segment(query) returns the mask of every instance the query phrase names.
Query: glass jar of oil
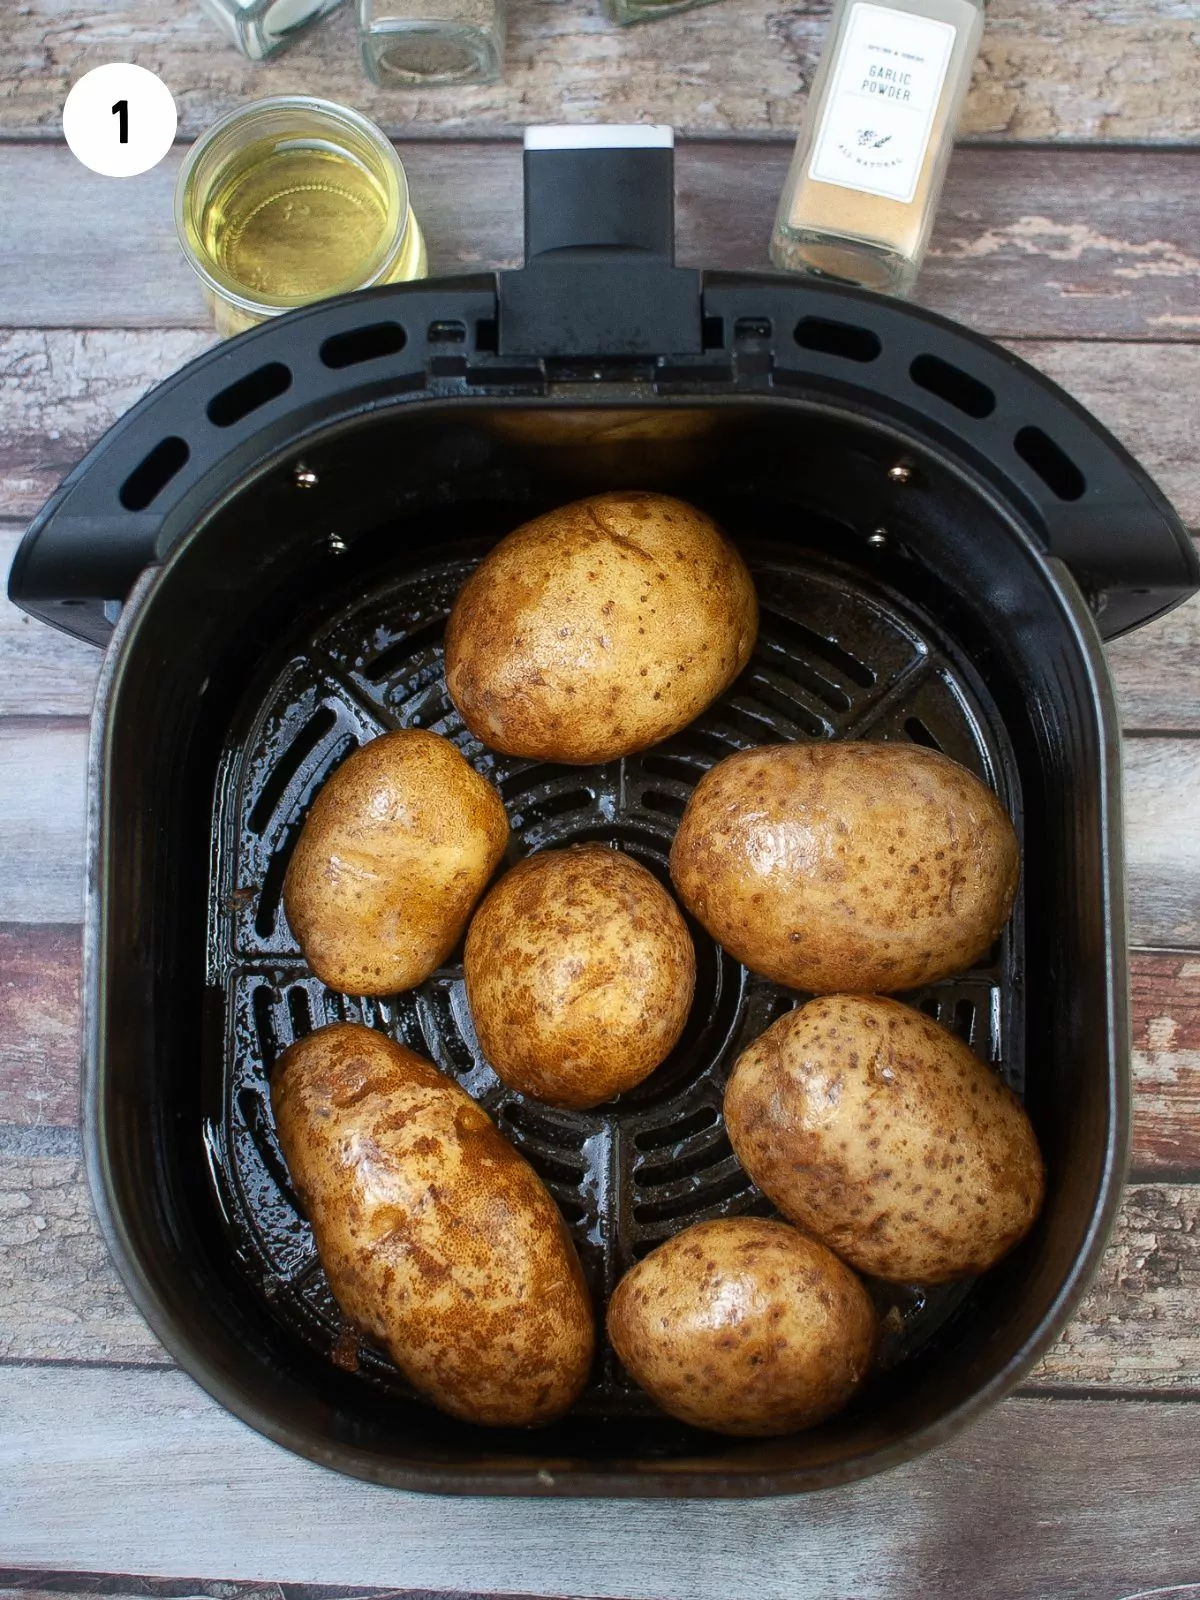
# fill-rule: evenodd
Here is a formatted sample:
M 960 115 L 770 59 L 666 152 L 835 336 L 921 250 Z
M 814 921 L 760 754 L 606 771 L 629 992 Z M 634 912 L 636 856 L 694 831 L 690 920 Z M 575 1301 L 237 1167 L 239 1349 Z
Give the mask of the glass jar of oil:
M 200 279 L 218 331 L 229 335 L 312 301 L 371 286 L 426 276 L 427 262 L 423 236 L 410 206 L 405 171 L 392 144 L 373 123 L 352 110 L 309 97 L 279 97 L 248 104 L 220 121 L 194 145 L 182 167 L 176 189 L 176 225 L 185 255 Z

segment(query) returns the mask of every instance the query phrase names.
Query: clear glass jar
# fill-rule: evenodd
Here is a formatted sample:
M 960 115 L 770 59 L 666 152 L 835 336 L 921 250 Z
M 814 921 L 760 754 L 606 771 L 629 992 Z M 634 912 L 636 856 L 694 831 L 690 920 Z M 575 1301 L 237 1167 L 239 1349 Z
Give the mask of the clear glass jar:
M 501 74 L 507 29 L 506 0 L 357 0 L 358 33 L 365 71 L 372 81 L 383 87 L 406 87 L 494 81 Z
M 771 258 L 777 266 L 901 294 L 911 292 L 924 257 L 984 25 L 984 0 L 838 0 L 781 200 L 771 244 Z
M 405 170 L 392 144 L 373 123 L 350 109 L 309 97 L 277 97 L 245 105 L 218 122 L 193 146 L 181 168 L 175 194 L 176 227 L 185 256 L 200 279 L 218 331 L 229 335 L 304 304 L 353 290 L 426 276 L 427 264 L 423 235 L 410 205 Z
M 283 47 L 311 24 L 341 5 L 342 0 L 200 0 L 201 6 L 238 48 L 251 60 L 264 59 Z
M 714 0 L 604 0 L 605 12 L 611 21 L 623 25 L 654 20 L 710 3 Z

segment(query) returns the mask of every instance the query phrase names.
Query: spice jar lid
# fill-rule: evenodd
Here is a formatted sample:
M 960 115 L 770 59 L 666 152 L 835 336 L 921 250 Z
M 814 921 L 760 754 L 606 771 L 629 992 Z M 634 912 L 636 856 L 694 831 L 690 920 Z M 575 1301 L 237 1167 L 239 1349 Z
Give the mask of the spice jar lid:
M 399 278 L 425 275 L 424 247 L 410 204 L 405 170 L 393 146 L 377 126 L 352 109 L 309 96 L 279 96 L 246 104 L 217 122 L 193 146 L 181 168 L 175 191 L 175 224 L 184 255 L 217 305 L 219 324 L 225 307 L 250 324 L 317 300 Z

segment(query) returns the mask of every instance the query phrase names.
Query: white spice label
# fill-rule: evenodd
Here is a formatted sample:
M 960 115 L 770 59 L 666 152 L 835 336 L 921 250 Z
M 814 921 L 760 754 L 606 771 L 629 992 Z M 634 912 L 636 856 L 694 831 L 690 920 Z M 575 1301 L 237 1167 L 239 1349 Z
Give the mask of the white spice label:
M 957 32 L 954 25 L 861 1 L 853 6 L 834 69 L 808 175 L 813 179 L 906 203 L 913 201 Z

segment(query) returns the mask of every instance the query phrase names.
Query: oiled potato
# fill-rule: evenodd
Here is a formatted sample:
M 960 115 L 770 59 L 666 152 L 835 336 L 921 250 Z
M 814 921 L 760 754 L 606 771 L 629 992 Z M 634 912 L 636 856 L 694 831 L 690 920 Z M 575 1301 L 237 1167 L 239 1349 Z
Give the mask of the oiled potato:
M 562 1107 L 592 1107 L 641 1082 L 670 1052 L 684 1028 L 695 985 L 695 955 L 688 929 L 674 901 L 649 871 L 631 858 L 599 844 L 538 853 L 519 863 L 491 890 L 470 924 L 465 950 L 465 980 L 472 1016 L 482 1050 L 503 1081 L 520 1091 Z
M 1019 872 L 1019 852 L 1013 825 L 995 796 L 968 771 L 942 754 L 917 745 L 846 742 L 771 746 L 739 752 L 713 767 L 694 789 L 671 851 L 671 877 L 684 904 L 728 951 L 750 968 L 790 987 L 821 992 L 881 992 L 912 988 L 967 968 L 992 945 L 1010 914 Z
M 633 1377 L 669 1415 L 696 1426 L 734 1435 L 761 1436 L 780 1434 L 811 1426 L 840 1409 L 856 1390 L 871 1363 L 876 1331 L 875 1311 L 863 1285 L 827 1248 L 779 1222 L 740 1217 L 694 1225 L 658 1247 L 625 1275 L 612 1295 L 607 1320 L 610 1342 Z
M 1044 1168 L 1033 1128 L 1015 1094 L 956 1037 L 921 1013 L 883 997 L 824 996 L 780 1018 L 740 1056 L 728 1083 L 724 1109 L 729 1138 L 745 1171 L 786 1216 L 863 1271 L 888 1280 L 935 1283 L 987 1270 L 1026 1234 L 1039 1212 L 1044 1194 Z
M 561 1216 L 542 1182 L 470 1097 L 422 1058 L 360 1024 L 336 1024 L 319 1030 L 291 1047 L 276 1064 L 271 1094 L 279 1140 L 295 1187 L 304 1204 L 332 1292 L 351 1323 L 386 1348 L 414 1385 L 435 1404 L 461 1419 L 498 1426 L 551 1422 L 569 1407 L 588 1379 L 595 1339 L 592 1311 L 579 1262 Z
M 323 786 L 308 815 L 285 876 L 283 896 L 287 920 L 313 973 L 334 989 L 364 995 L 389 995 L 421 983 L 454 949 L 471 910 L 503 854 L 509 831 L 501 796 L 446 739 L 425 730 L 407 729 L 384 734 L 353 753 Z
M 600 495 L 562 507 L 516 529 L 492 550 L 459 592 L 447 627 L 445 660 L 448 691 L 468 726 L 484 743 L 510 754 L 566 763 L 597 763 L 644 749 L 684 727 L 727 687 L 748 660 L 758 629 L 754 585 L 739 555 L 710 518 L 681 501 L 663 495 L 628 491 Z

